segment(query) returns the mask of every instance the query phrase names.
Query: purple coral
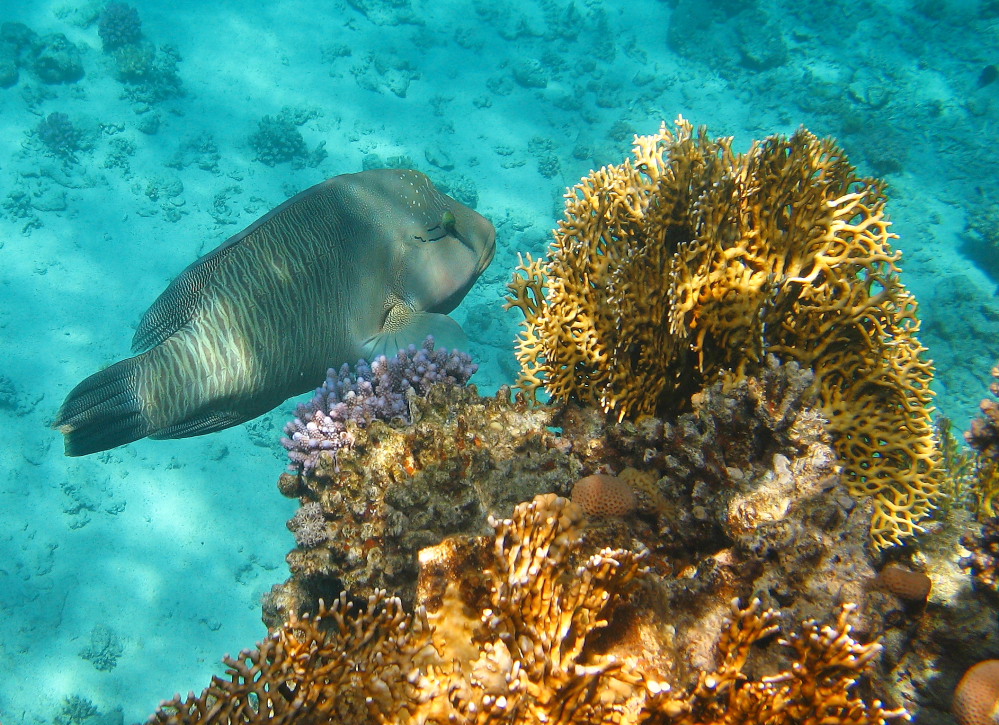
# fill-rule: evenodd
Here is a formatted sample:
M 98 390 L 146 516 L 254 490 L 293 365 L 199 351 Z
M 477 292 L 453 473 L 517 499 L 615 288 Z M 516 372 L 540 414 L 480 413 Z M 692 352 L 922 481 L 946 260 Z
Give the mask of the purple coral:
M 141 22 L 136 9 L 129 5 L 119 2 L 109 2 L 101 14 L 98 23 L 98 32 L 106 52 L 128 45 L 137 43 L 141 38 Z
M 308 473 L 316 467 L 323 452 L 329 452 L 335 461 L 338 451 L 351 446 L 355 440 L 346 425 L 351 422 L 364 428 L 374 420 L 390 421 L 395 420 L 410 421 L 406 394 L 411 390 L 418 395 L 425 395 L 435 382 L 464 386 L 478 368 L 467 354 L 457 350 L 434 349 L 434 337 L 427 337 L 419 349 L 411 345 L 391 359 L 379 355 L 370 365 L 361 359 L 353 370 L 345 363 L 338 371 L 329 369 L 326 380 L 308 403 L 300 404 L 296 409 L 295 418 L 286 424 L 282 443 L 288 451 L 291 469 Z

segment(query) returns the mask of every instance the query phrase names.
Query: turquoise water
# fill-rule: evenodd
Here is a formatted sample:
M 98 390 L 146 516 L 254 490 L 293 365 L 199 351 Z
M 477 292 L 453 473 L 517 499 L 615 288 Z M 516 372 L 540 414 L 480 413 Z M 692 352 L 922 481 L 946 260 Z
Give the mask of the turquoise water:
M 139 442 L 79 460 L 63 457 L 61 436 L 46 427 L 66 393 L 83 377 L 127 355 L 134 327 L 149 304 L 185 266 L 291 195 L 325 178 L 371 166 L 414 165 L 493 221 L 499 234 L 496 258 L 454 316 L 463 323 L 482 368 L 476 382 L 487 392 L 516 376 L 512 345 L 519 319 L 499 306 L 518 252 L 544 253 L 566 189 L 591 169 L 624 159 L 635 133 L 652 133 L 679 114 L 746 149 L 752 139 L 805 126 L 819 135 L 835 135 L 862 173 L 887 177 L 905 282 L 920 299 L 924 341 L 938 367 L 938 406 L 964 430 L 999 355 L 999 316 L 994 301 L 999 262 L 987 242 L 999 236 L 994 150 L 999 124 L 999 82 L 990 82 L 989 65 L 999 62 L 999 7 L 989 2 L 833 3 L 564 2 L 278 1 L 267 4 L 181 1 L 135 5 L 142 31 L 127 50 L 104 49 L 100 3 L 34 1 L 1 5 L 0 39 L 0 370 L 0 418 L 6 431 L 0 491 L 0 669 L 0 720 L 7 725 L 64 719 L 65 698 L 86 697 L 111 721 L 143 721 L 163 697 L 204 687 L 221 656 L 261 639 L 259 596 L 287 576 L 283 556 L 295 543 L 285 524 L 295 507 L 275 489 L 286 462 L 278 432 L 294 406 L 291 402 L 249 424 L 199 439 Z

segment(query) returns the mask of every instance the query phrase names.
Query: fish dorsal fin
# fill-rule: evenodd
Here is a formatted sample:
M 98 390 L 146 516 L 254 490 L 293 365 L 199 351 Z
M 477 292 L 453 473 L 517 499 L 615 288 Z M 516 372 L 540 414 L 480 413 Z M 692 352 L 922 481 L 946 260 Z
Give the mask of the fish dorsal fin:
M 132 344 L 132 352 L 139 353 L 154 347 L 169 338 L 191 319 L 198 304 L 201 293 L 215 272 L 243 237 L 241 237 L 218 248 L 190 265 L 176 278 L 167 287 L 144 314 L 133 337 Z
M 263 227 L 269 226 L 271 221 L 304 199 L 318 193 L 335 183 L 335 178 L 306 189 L 269 212 L 242 231 L 230 238 L 216 249 L 189 265 L 158 297 L 143 316 L 133 337 L 132 352 L 141 352 L 160 344 L 176 332 L 191 319 L 200 299 L 200 295 L 218 269 L 230 254 L 237 251 L 242 243 L 250 241 L 253 234 Z
M 399 303 L 391 308 L 379 333 L 362 342 L 362 350 L 364 358 L 370 361 L 379 355 L 393 356 L 411 344 L 419 347 L 427 336 L 434 336 L 437 348 L 460 349 L 467 350 L 467 338 L 458 323 L 444 314 L 414 311 L 406 305 Z

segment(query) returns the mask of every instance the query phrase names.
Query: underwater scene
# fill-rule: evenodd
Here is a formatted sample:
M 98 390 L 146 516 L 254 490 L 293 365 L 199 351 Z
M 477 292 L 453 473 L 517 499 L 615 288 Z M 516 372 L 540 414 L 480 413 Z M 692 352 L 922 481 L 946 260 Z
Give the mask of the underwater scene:
M 0 724 L 123 725 L 130 723 L 766 723 L 999 723 L 999 239 L 999 2 L 988 0 L 799 3 L 786 0 L 523 0 L 172 1 L 7 0 L 0 8 L 0 417 L 5 433 L 0 500 Z

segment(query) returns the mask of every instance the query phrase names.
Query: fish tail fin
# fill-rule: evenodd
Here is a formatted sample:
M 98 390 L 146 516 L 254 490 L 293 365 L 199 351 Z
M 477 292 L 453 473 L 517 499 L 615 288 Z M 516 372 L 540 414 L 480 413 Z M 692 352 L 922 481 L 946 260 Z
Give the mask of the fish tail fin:
M 141 409 L 136 383 L 143 356 L 139 355 L 119 362 L 86 378 L 70 392 L 57 414 L 51 426 L 65 435 L 65 452 L 67 456 L 82 456 L 116 447 L 143 438 L 153 432 Z

